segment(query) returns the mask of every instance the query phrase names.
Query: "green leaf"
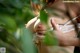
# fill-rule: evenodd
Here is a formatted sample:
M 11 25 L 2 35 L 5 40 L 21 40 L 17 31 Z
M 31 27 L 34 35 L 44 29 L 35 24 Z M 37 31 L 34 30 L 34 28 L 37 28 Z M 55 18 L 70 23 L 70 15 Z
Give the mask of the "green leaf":
M 15 20 L 13 19 L 11 19 L 13 18 L 7 15 L 0 15 L 0 22 L 5 25 L 6 28 L 13 30 L 15 30 L 17 25 L 16 24 Z
M 41 22 L 47 24 L 48 20 L 48 14 L 43 10 L 41 10 L 40 13 L 40 18 Z
M 34 44 L 32 40 L 32 33 L 27 29 L 23 27 L 21 29 L 21 38 L 23 50 L 23 53 L 36 53 L 35 50 L 36 50 L 34 46 Z
M 53 46 L 58 45 L 58 41 L 56 37 L 53 36 L 55 35 L 51 33 L 53 32 L 46 32 L 44 40 L 43 39 L 44 44 L 48 45 L 49 46 Z

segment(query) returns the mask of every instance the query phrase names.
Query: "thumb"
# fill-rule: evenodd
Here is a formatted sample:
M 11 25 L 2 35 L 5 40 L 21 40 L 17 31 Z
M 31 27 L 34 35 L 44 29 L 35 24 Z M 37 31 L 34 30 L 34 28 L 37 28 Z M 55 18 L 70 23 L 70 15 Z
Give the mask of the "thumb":
M 51 20 L 51 24 L 54 30 L 60 30 L 58 24 L 54 21 L 53 17 Z

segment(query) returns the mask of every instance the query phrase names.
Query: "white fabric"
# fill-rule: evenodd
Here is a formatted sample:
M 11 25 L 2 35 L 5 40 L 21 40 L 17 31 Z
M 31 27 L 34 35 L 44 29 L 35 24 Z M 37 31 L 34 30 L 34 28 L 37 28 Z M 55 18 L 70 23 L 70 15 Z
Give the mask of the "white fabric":
M 69 32 L 73 30 L 75 30 L 75 29 L 74 25 L 59 25 L 60 30 L 64 33 Z M 78 23 L 78 28 L 80 28 L 80 23 Z M 53 28 L 52 28 L 49 30 L 53 30 Z

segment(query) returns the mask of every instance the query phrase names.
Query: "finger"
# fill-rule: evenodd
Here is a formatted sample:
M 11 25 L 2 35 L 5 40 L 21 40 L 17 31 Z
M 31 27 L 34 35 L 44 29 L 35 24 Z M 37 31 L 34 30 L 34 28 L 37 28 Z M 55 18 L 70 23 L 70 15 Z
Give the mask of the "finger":
M 26 27 L 27 28 L 36 22 L 37 18 L 36 16 L 35 18 L 31 19 L 26 25 L 25 23 Z
M 40 19 L 36 20 L 36 21 L 34 25 L 34 30 L 40 23 Z
M 53 17 L 51 20 L 51 24 L 53 28 L 53 29 L 58 30 L 60 30 L 58 24 L 54 21 Z

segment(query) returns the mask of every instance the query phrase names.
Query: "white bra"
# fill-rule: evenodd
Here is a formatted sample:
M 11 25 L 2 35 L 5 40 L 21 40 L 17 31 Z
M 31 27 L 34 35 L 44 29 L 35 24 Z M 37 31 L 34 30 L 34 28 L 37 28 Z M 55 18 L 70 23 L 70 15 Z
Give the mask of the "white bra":
M 75 29 L 74 25 L 59 25 L 60 30 L 64 33 L 69 32 L 73 30 L 75 30 Z M 80 23 L 78 23 L 77 27 L 80 28 Z M 53 30 L 53 28 L 49 29 L 52 30 Z

